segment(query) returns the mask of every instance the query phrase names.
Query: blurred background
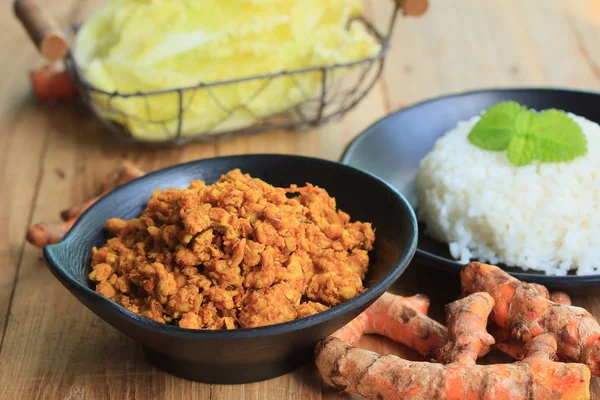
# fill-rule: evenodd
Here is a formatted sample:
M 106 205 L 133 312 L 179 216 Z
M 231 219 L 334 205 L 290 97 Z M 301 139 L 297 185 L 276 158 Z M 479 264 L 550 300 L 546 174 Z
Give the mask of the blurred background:
M 134 158 L 138 155 L 159 156 L 164 162 L 185 160 L 219 154 L 268 151 L 277 152 L 293 152 L 336 159 L 349 140 L 371 123 L 389 112 L 438 95 L 481 88 L 525 86 L 552 86 L 597 89 L 600 82 L 600 51 L 595 44 L 600 35 L 600 4 L 592 0 L 556 1 L 531 0 L 519 1 L 462 1 L 458 3 L 431 0 L 428 12 L 419 18 L 399 17 L 391 41 L 391 46 L 382 76 L 368 96 L 341 121 L 303 134 L 301 139 L 282 132 L 260 134 L 179 148 L 150 149 L 139 146 L 123 146 L 105 133 L 105 129 L 83 108 L 73 104 L 49 106 L 37 104 L 32 97 L 28 71 L 44 63 L 12 13 L 3 13 L 5 32 L 2 39 L 5 50 L 2 112 L 8 134 L 3 136 L 16 158 L 24 144 L 39 161 L 45 142 L 54 142 L 55 135 L 60 135 L 64 150 L 75 163 L 101 154 L 102 162 L 110 163 L 110 157 L 121 157 L 125 153 Z M 63 28 L 82 21 L 105 2 L 96 0 L 82 1 L 42 1 Z M 389 21 L 391 0 L 365 1 L 367 17 L 384 30 Z

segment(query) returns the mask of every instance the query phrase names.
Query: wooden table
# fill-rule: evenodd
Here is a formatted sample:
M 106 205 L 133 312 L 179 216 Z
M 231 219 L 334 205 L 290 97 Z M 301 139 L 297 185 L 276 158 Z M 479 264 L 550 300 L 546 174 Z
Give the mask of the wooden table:
M 362 104 L 341 121 L 307 133 L 273 132 L 207 144 L 194 144 L 181 148 L 155 149 L 115 144 L 100 124 L 83 109 L 70 105 L 40 106 L 32 98 L 27 72 L 41 62 L 22 29 L 6 9 L 1 15 L 2 75 L 0 82 L 0 153 L 1 220 L 0 245 L 1 268 L 0 281 L 0 399 L 268 399 L 349 399 L 323 387 L 312 366 L 267 382 L 238 386 L 205 385 L 174 378 L 148 364 L 139 346 L 92 314 L 63 288 L 45 267 L 40 250 L 24 242 L 25 230 L 34 222 L 56 220 L 58 211 L 68 205 L 79 203 L 95 193 L 102 178 L 123 159 L 131 159 L 148 171 L 183 161 L 237 153 L 268 152 L 303 154 L 333 159 L 338 158 L 347 142 L 373 121 L 394 110 L 440 94 L 479 88 L 515 86 L 564 86 L 600 90 L 600 2 L 596 0 L 463 0 L 459 1 L 431 0 L 431 11 L 421 19 L 399 21 L 384 77 Z M 433 299 L 433 314 L 441 318 L 441 305 L 452 300 L 458 293 L 458 281 L 440 280 L 414 264 L 393 289 L 401 293 L 425 293 Z M 46 1 L 64 26 L 98 5 L 98 0 L 50 0 Z M 410 358 L 415 355 L 383 339 L 367 338 L 363 344 L 380 352 L 396 352 Z M 386 0 L 372 0 L 367 7 L 378 22 L 388 21 Z M 600 316 L 600 295 L 575 297 L 573 301 Z M 600 399 L 600 386 L 596 379 L 592 387 Z

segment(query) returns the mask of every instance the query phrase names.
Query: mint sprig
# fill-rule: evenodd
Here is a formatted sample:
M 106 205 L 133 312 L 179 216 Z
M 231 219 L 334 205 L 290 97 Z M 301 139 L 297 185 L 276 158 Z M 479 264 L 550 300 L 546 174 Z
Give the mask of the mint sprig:
M 538 133 L 537 131 L 538 150 L 536 154 L 537 159 L 544 162 L 561 162 L 570 161 L 575 158 L 587 154 L 587 140 L 580 126 L 563 112 L 555 109 L 551 109 L 540 113 L 540 125 Z
M 524 109 L 521 105 L 515 102 L 503 102 L 489 109 L 481 118 L 471 132 L 469 136 L 470 141 L 477 146 L 486 150 L 499 151 L 506 150 L 515 133 L 516 128 L 515 123 L 517 117 Z
M 537 160 L 543 162 L 568 162 L 587 153 L 587 140 L 580 126 L 563 111 L 552 109 L 538 113 L 512 101 L 500 103 L 488 109 L 473 128 L 468 137 L 471 143 L 483 149 L 493 151 L 507 151 L 508 160 L 514 165 L 519 166 L 527 165 Z
M 535 160 L 535 141 L 530 137 L 526 135 L 516 135 L 511 141 L 508 147 L 508 159 L 513 165 L 520 166 L 528 165 Z

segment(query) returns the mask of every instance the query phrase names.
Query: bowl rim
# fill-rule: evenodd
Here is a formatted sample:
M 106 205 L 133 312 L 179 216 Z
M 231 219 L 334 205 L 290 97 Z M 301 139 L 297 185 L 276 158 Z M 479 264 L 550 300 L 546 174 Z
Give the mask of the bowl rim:
M 532 86 L 527 87 L 483 88 L 465 91 L 453 92 L 430 98 L 393 111 L 377 120 L 364 129 L 346 145 L 339 159 L 340 163 L 350 166 L 349 161 L 356 149 L 361 143 L 379 130 L 380 125 L 400 115 L 433 103 L 463 98 L 481 94 L 537 92 L 542 95 L 551 93 L 558 94 L 568 94 L 600 97 L 600 91 L 558 86 L 542 86 L 538 87 Z M 559 276 L 536 274 L 526 270 L 520 271 L 506 271 L 511 275 L 521 280 L 542 284 L 550 287 L 573 288 L 600 282 L 600 274 L 586 275 L 573 275 Z M 461 271 L 464 265 L 459 262 L 421 249 L 417 247 L 414 258 L 438 270 L 456 273 Z
M 371 173 L 339 162 L 315 157 L 270 153 L 250 154 L 212 157 L 178 164 L 154 171 L 131 181 L 115 189 L 101 198 L 81 215 L 70 230 L 60 242 L 45 246 L 43 252 L 48 268 L 64 286 L 84 297 L 90 297 L 102 302 L 108 307 L 127 318 L 140 329 L 149 329 L 157 333 L 170 335 L 183 339 L 203 339 L 240 340 L 273 336 L 309 328 L 366 305 L 380 297 L 404 272 L 415 254 L 418 237 L 418 227 L 416 215 L 406 198 L 397 190 L 385 181 Z M 392 193 L 408 212 L 411 234 L 407 236 L 408 245 L 390 271 L 378 282 L 353 299 L 324 311 L 308 317 L 277 324 L 253 328 L 241 328 L 230 330 L 195 330 L 156 322 L 133 312 L 94 291 L 70 276 L 56 259 L 55 252 L 70 245 L 77 235 L 78 228 L 94 211 L 100 205 L 108 202 L 119 193 L 126 191 L 138 181 L 149 180 L 178 169 L 184 169 L 192 165 L 225 160 L 257 159 L 266 157 L 271 158 L 283 158 L 316 162 L 351 170 L 383 185 Z

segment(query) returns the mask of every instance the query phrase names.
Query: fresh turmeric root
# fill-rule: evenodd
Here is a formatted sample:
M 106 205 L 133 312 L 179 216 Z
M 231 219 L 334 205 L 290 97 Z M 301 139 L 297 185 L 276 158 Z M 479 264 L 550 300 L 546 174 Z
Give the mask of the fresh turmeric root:
M 492 330 L 492 335 L 495 339 L 497 343 L 496 348 L 511 357 L 517 360 L 522 360 L 524 357 L 524 342 L 512 340 L 510 336 L 510 332 L 497 327 L 495 324 L 487 328 Z M 549 299 L 554 302 L 560 304 L 571 305 L 571 299 L 565 292 L 556 291 L 548 294 Z
M 447 342 L 439 351 L 438 361 L 447 364 L 455 362 L 468 364 L 469 363 L 474 364 L 477 358 L 488 353 L 491 345 L 495 343 L 494 338 L 486 331 L 487 319 L 494 305 L 494 300 L 486 293 L 475 293 L 463 299 L 455 301 L 446 306 L 447 322 L 449 330 Z
M 510 334 L 507 330 L 496 329 L 493 335 L 498 343 L 497 342 L 496 348 L 504 353 L 517 360 L 521 360 L 525 357 L 524 349 L 525 343 L 520 341 L 515 341 L 510 339 Z M 571 301 L 569 296 L 563 292 L 557 291 L 549 294 L 550 300 L 558 304 L 571 305 Z
M 446 339 L 447 331 L 445 327 L 427 316 L 429 305 L 429 299 L 423 295 L 417 295 L 410 297 L 397 296 L 390 293 L 385 293 L 356 318 L 332 335 L 352 345 L 356 344 L 362 335 L 369 334 L 378 334 L 408 346 L 427 358 L 434 357 L 438 349 L 443 346 Z
M 73 98 L 79 95 L 79 90 L 65 69 L 58 64 L 51 64 L 30 72 L 30 77 L 34 93 L 37 99 L 43 102 L 65 100 Z
M 530 284 L 518 280 L 496 266 L 473 262 L 465 266 L 461 273 L 461 281 L 464 294 L 485 291 L 495 299 L 495 305 L 490 319 L 514 342 L 497 346 L 502 350 L 516 357 L 524 353 L 518 351 L 518 346 L 546 332 L 552 333 L 557 339 L 557 354 L 560 360 L 567 362 L 579 362 L 587 365 L 593 375 L 600 376 L 600 326 L 594 317 L 583 308 L 557 303 L 540 294 L 538 290 Z M 564 303 L 568 297 L 561 296 Z
M 120 169 L 111 174 L 104 182 L 102 186 L 102 194 L 89 200 L 82 204 L 61 212 L 62 223 L 39 223 L 32 226 L 27 232 L 26 239 L 33 245 L 39 248 L 42 248 L 47 245 L 59 242 L 71 228 L 81 214 L 101 197 L 115 188 L 127 182 L 144 175 L 144 172 L 131 162 L 125 161 Z
M 26 237 L 29 242 L 38 248 L 42 248 L 47 245 L 57 243 L 66 235 L 76 221 L 77 217 L 70 220 L 57 223 L 39 223 L 31 227 L 28 232 Z
M 565 364 L 552 361 L 556 351 L 557 342 L 551 334 L 539 335 L 525 345 L 525 360 L 516 363 L 484 366 L 476 365 L 476 357 L 494 341 L 485 331 L 485 324 L 489 313 L 494 306 L 494 299 L 486 293 L 477 293 L 448 305 L 448 341 L 440 352 L 440 360 L 447 364 L 407 361 L 392 355 L 382 356 L 370 351 L 353 347 L 338 338 L 331 336 L 320 343 L 316 350 L 316 364 L 325 383 L 342 391 L 358 393 L 369 399 L 444 400 L 476 400 L 493 399 L 497 400 L 544 399 L 589 399 L 590 370 L 583 364 Z
M 559 304 L 570 305 L 572 304 L 570 298 L 566 293 L 558 291 L 556 291 L 550 294 L 550 300 L 554 302 Z
M 130 161 L 124 161 L 120 169 L 117 170 L 108 176 L 102 184 L 102 190 L 101 194 L 81 204 L 62 211 L 61 212 L 61 218 L 66 221 L 76 218 L 80 215 L 92 205 L 101 197 L 116 188 L 132 180 L 145 175 L 145 172 Z

